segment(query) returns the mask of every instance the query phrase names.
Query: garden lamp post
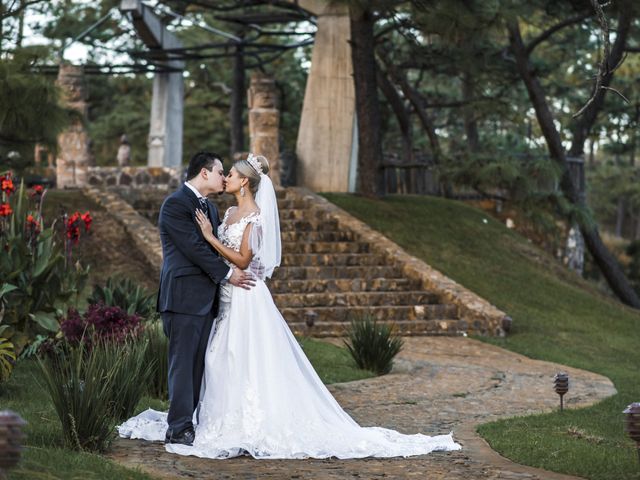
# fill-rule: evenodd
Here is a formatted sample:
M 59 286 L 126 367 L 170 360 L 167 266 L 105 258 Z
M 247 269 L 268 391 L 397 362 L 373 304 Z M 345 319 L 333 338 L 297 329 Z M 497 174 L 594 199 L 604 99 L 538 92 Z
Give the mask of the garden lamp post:
M 628 434 L 636 443 L 639 459 L 640 461 L 640 402 L 636 402 L 629 405 L 623 412 L 625 415 L 625 430 Z
M 560 411 L 563 411 L 563 396 L 568 392 L 569 386 L 569 379 L 568 374 L 560 372 L 554 376 L 554 389 L 556 393 L 560 396 Z
M 4 478 L 4 474 L 6 470 L 17 465 L 20 459 L 20 455 L 22 450 L 22 441 L 24 438 L 22 428 L 26 423 L 18 414 L 9 410 L 0 411 L 0 478 Z

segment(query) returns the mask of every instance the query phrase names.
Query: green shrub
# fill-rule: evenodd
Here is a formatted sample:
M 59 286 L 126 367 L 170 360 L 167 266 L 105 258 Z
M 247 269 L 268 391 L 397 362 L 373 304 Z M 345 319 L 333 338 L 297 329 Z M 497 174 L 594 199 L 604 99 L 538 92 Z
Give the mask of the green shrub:
M 372 371 L 380 375 L 390 372 L 393 364 L 393 359 L 402 348 L 403 342 L 400 337 L 393 335 L 393 327 L 389 325 L 378 323 L 369 316 L 364 316 L 363 318 L 357 319 L 353 319 L 348 330 L 348 339 L 344 342 L 346 346 L 356 363 L 360 368 Z
M 156 321 L 146 325 L 144 335 L 147 339 L 148 345 L 146 352 L 145 362 L 154 366 L 148 386 L 149 386 L 147 393 L 153 397 L 165 400 L 168 398 L 168 350 L 169 344 L 168 339 L 164 333 L 161 321 Z
M 80 450 L 103 451 L 110 443 L 116 423 L 131 416 L 147 386 L 153 366 L 145 362 L 147 342 L 135 342 L 131 341 L 121 344 L 101 342 L 93 343 L 89 348 L 83 341 L 75 346 L 63 341 L 38 360 L 39 367 L 45 388 L 50 397 L 61 423 L 65 442 L 69 448 Z
M 155 294 L 150 294 L 142 287 L 134 283 L 131 279 L 120 277 L 109 277 L 104 287 L 96 285 L 91 295 L 87 301 L 92 304 L 102 303 L 107 306 L 117 306 L 123 309 L 130 315 L 136 314 L 144 318 L 148 318 L 155 315 L 156 304 L 155 299 Z

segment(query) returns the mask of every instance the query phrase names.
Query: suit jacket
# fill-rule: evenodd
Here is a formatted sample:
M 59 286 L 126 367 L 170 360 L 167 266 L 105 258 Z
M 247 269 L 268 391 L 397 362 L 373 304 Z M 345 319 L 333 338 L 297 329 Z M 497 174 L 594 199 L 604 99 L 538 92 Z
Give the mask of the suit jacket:
M 183 187 L 166 198 L 161 207 L 158 224 L 163 252 L 163 260 L 157 306 L 158 312 L 170 312 L 197 315 L 205 315 L 213 310 L 214 315 L 217 314 L 218 285 L 226 276 L 231 269 L 204 238 L 195 220 L 195 210 L 201 206 L 197 197 L 187 186 Z M 216 207 L 209 201 L 209 216 L 216 236 L 219 220 Z

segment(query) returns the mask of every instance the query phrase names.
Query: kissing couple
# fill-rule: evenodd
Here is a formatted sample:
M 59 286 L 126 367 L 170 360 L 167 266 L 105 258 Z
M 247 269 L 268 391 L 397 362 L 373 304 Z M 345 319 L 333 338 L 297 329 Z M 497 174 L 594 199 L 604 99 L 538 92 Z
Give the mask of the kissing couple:
M 118 426 L 120 436 L 165 442 L 166 450 L 177 454 L 219 459 L 246 455 L 270 459 L 394 457 L 426 454 L 432 451 L 461 449 L 450 435 L 428 436 L 421 434 L 407 435 L 379 427 L 360 427 L 340 406 L 319 378 L 275 304 L 265 282 L 281 263 L 281 245 L 277 198 L 269 173 L 269 163 L 265 157 L 251 154 L 235 163 L 225 177 L 220 156 L 202 151 L 193 156 L 187 170 L 187 180 L 180 189 L 166 198 L 160 210 L 159 227 L 164 257 L 157 305 L 169 340 L 169 412 L 165 413 L 149 409 Z M 235 196 L 236 205 L 229 208 L 220 223 L 216 207 L 206 196 L 225 192 Z

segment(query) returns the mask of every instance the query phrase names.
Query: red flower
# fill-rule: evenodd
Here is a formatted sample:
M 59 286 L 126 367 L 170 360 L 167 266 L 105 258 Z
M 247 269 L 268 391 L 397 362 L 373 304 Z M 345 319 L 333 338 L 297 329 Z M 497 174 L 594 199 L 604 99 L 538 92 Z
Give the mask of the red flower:
M 32 225 L 39 229 L 40 226 L 40 222 L 34 218 L 32 214 L 28 214 L 26 220 L 28 225 L 30 226 Z
M 86 212 L 86 213 L 80 216 L 80 217 L 84 223 L 85 227 L 85 231 L 89 232 L 91 224 L 93 220 L 90 214 L 90 212 Z
M 12 214 L 13 212 L 11 207 L 9 203 L 2 203 L 4 204 L 0 204 L 0 217 L 6 217 Z
M 44 191 L 44 187 L 41 185 L 34 185 L 30 194 L 31 197 L 34 198 L 42 196 L 42 195 Z
M 8 195 L 10 195 L 15 191 L 15 187 L 11 178 L 10 174 L 8 174 L 4 176 L 0 176 L 0 190 Z
M 77 211 L 67 218 L 66 229 L 66 234 L 68 239 L 73 241 L 74 245 L 79 242 L 80 234 L 80 230 L 81 222 L 83 222 L 85 232 L 89 232 L 91 224 L 93 220 L 89 211 L 81 214 Z

